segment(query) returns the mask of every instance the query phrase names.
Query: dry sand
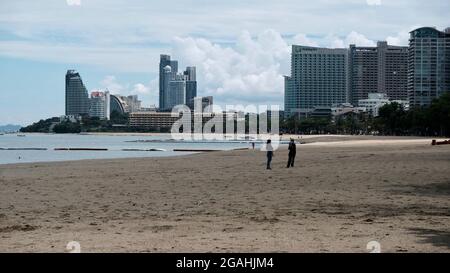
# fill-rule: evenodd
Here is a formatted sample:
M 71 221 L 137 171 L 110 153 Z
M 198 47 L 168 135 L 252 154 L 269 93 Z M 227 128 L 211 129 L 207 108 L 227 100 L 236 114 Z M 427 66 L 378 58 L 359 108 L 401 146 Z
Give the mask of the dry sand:
M 172 158 L 101 160 L 13 165 L 0 165 L 0 252 L 65 252 L 69 241 L 80 241 L 82 252 L 368 252 L 365 247 L 369 241 L 379 241 L 383 252 L 450 252 L 450 146 L 431 147 L 430 140 L 371 138 L 329 139 L 330 143 L 299 145 L 295 169 L 285 169 L 287 157 L 285 148 L 276 152 L 272 171 L 265 171 L 265 154 L 258 151 L 241 151 L 208 153 Z

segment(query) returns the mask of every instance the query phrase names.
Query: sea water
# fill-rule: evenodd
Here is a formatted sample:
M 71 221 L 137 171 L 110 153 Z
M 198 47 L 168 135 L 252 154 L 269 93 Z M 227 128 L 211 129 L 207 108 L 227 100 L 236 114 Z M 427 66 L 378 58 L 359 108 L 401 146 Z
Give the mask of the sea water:
M 139 157 L 165 157 L 192 154 L 192 152 L 174 152 L 178 149 L 227 150 L 245 148 L 251 147 L 251 141 L 171 141 L 170 135 L 141 136 L 123 135 L 92 135 L 70 134 L 5 134 L 0 136 L 0 164 L 40 162 L 67 161 L 73 160 L 94 159 L 132 158 Z M 58 151 L 54 148 L 92 148 L 109 149 L 106 151 Z M 154 149 L 162 151 L 122 151 L 125 150 L 149 150 Z M 42 149 L 47 150 L 19 150 L 31 148 Z M 7 150 L 9 149 L 20 149 L 18 150 Z

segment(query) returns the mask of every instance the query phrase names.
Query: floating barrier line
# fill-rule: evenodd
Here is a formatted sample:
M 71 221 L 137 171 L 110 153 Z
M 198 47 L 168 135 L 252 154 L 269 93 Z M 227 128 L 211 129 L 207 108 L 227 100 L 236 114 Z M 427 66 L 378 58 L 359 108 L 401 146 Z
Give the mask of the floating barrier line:
M 223 150 L 217 150 L 201 149 L 175 149 L 172 151 L 177 152 L 218 152 Z
M 159 151 L 163 152 L 166 150 L 160 149 L 122 149 L 122 151 L 131 152 L 152 152 Z
M 44 151 L 49 149 L 46 148 L 0 148 L 0 150 L 17 151 Z
M 53 150 L 58 151 L 108 151 L 108 149 L 104 148 L 56 148 Z

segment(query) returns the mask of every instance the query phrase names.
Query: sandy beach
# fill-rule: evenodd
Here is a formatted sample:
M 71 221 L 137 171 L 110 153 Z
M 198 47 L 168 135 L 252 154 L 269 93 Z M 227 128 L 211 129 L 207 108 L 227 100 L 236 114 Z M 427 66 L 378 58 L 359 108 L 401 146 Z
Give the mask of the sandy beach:
M 67 252 L 66 246 L 69 241 L 79 241 L 82 252 L 369 252 L 366 248 L 368 241 L 379 241 L 382 252 L 450 252 L 450 145 L 430 146 L 431 139 L 414 138 L 340 137 L 331 136 L 319 140 L 310 139 L 305 145 L 298 145 L 296 168 L 286 169 L 287 155 L 286 146 L 276 151 L 272 171 L 265 171 L 265 154 L 257 150 L 206 153 L 179 157 L 75 161 L 71 162 L 0 165 L 0 252 Z

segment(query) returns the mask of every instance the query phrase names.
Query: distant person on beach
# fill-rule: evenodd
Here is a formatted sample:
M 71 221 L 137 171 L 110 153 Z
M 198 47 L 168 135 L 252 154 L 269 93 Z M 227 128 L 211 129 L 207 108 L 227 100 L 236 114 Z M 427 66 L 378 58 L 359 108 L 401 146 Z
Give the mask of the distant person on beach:
M 287 168 L 294 167 L 294 163 L 296 155 L 296 145 L 294 139 L 291 139 L 288 150 L 289 150 L 289 157 L 288 161 Z
M 254 151 L 255 147 L 255 142 L 252 142 L 252 148 Z
M 266 148 L 267 154 L 267 170 L 271 170 L 271 164 L 273 156 L 273 148 L 271 144 L 271 140 L 267 140 Z

